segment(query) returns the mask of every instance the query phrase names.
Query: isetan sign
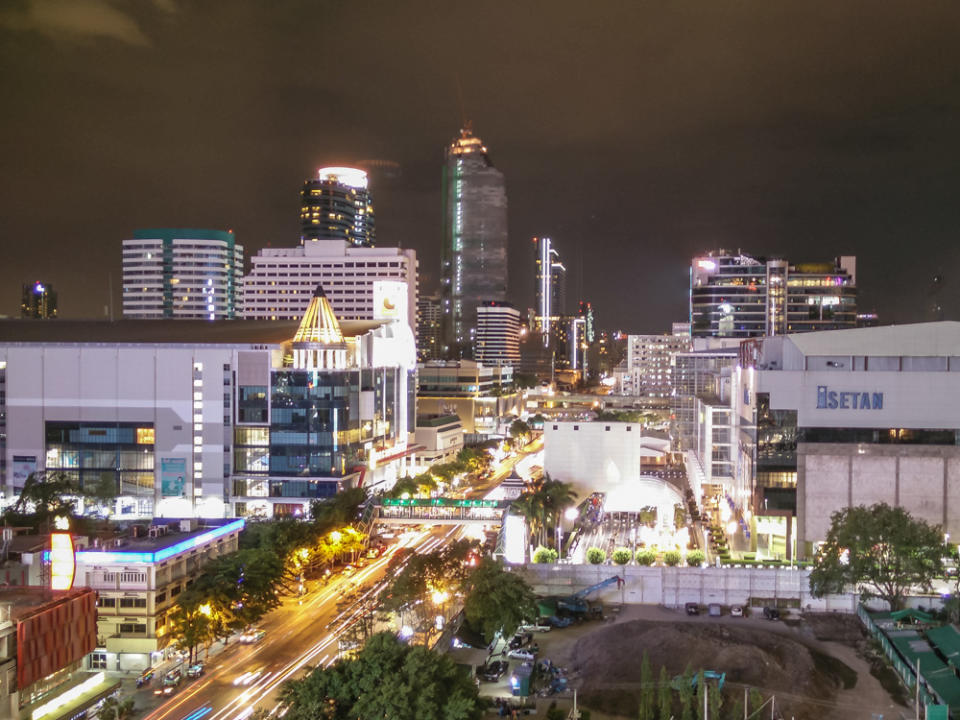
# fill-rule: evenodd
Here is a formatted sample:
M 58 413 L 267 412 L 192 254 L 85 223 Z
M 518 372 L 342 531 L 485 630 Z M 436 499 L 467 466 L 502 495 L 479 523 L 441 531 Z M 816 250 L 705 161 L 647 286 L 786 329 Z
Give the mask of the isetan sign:
M 817 389 L 817 409 L 828 409 L 879 410 L 883 409 L 883 392 L 843 391 L 831 390 L 828 386 L 820 385 Z

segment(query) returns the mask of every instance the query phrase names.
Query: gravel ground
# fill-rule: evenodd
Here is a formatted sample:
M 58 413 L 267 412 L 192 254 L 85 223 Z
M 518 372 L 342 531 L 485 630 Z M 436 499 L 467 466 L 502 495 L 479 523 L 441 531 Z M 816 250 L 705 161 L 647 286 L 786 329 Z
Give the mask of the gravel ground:
M 663 664 L 671 677 L 682 673 L 687 664 L 727 673 L 727 709 L 735 691 L 740 698 L 744 684 L 761 689 L 765 698 L 775 694 L 777 707 L 787 717 L 823 720 L 853 720 L 882 714 L 886 719 L 909 715 L 913 712 L 897 704 L 870 673 L 870 667 L 861 654 L 865 637 L 854 615 L 816 614 L 797 622 L 769 622 L 756 617 L 745 618 L 694 616 L 657 606 L 626 605 L 620 613 L 609 612 L 606 622 L 590 622 L 538 635 L 541 656 L 569 670 L 570 686 L 578 689 L 580 704 L 591 710 L 593 720 L 636 717 L 638 686 L 642 655 L 647 651 L 655 677 Z M 570 697 L 557 698 L 558 706 L 569 707 Z M 541 718 L 550 700 L 538 700 Z

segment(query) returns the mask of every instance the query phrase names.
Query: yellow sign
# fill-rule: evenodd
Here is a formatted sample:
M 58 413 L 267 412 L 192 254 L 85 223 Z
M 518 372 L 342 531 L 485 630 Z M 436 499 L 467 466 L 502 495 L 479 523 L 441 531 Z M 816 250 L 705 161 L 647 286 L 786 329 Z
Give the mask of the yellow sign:
M 75 564 L 74 547 L 71 535 L 67 533 L 52 533 L 50 557 L 51 567 L 51 589 L 56 590 L 69 590 L 73 585 L 75 573 Z

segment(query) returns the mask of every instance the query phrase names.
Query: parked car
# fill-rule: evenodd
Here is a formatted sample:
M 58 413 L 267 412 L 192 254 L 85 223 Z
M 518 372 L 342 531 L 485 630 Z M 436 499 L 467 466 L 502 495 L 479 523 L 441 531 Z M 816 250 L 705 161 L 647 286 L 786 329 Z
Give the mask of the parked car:
M 343 569 L 342 574 L 344 577 L 348 577 L 352 575 L 355 571 L 355 570 L 354 566 L 348 565 Z
M 518 628 L 518 632 L 548 632 L 551 630 L 551 626 L 545 622 L 542 621 L 534 624 L 526 624 L 522 625 Z
M 685 604 L 685 611 L 687 615 L 699 615 L 699 605 L 693 602 L 689 602 Z
M 744 614 L 744 610 L 742 606 L 738 605 L 732 605 L 730 611 L 731 617 L 742 617 Z
M 495 661 L 483 666 L 479 667 L 477 673 L 478 677 L 481 681 L 492 682 L 499 681 L 502 676 L 509 670 L 509 664 L 505 661 Z
M 535 654 L 529 650 L 519 649 L 510 650 L 507 654 L 507 658 L 526 661 L 535 661 Z
M 188 678 L 195 678 L 199 677 L 203 674 L 204 670 L 204 666 L 202 662 L 198 662 L 188 668 L 186 673 Z
M 722 606 L 716 603 L 712 603 L 708 605 L 708 615 L 712 617 L 718 617 L 722 616 Z
M 764 618 L 770 620 L 780 620 L 780 614 L 778 609 L 769 607 L 764 607 L 762 613 Z

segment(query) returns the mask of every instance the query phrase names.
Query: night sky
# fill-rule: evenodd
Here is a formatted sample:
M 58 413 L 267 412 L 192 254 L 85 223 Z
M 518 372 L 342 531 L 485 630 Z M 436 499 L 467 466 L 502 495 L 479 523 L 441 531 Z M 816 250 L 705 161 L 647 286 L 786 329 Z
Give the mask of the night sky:
M 233 228 L 249 256 L 261 247 L 297 245 L 299 187 L 318 167 L 374 159 L 397 163 L 398 171 L 373 175 L 378 244 L 412 247 L 419 251 L 422 291 L 437 283 L 440 239 L 440 172 L 444 148 L 457 134 L 464 112 L 507 178 L 510 235 L 510 296 L 524 309 L 533 298 L 531 235 L 552 235 L 570 271 L 568 298 L 593 300 L 601 327 L 655 333 L 686 317 L 689 258 L 719 246 L 803 261 L 857 254 L 862 310 L 876 309 L 885 323 L 933 320 L 932 277 L 944 274 L 944 318 L 960 318 L 957 231 L 960 226 L 960 6 L 955 2 L 774 2 L 739 0 L 584 2 L 494 2 L 162 0 L 3 0 L 0 17 L 0 314 L 16 315 L 21 284 L 38 278 L 56 285 L 63 317 L 103 317 L 111 274 L 119 316 L 121 241 L 141 226 Z

